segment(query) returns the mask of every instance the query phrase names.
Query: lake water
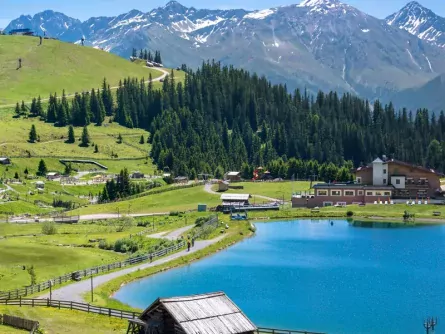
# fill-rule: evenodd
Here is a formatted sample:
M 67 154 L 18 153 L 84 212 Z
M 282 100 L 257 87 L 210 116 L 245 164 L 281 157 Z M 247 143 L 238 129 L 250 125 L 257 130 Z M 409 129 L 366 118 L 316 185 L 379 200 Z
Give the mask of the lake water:
M 212 256 L 187 266 L 172 270 L 125 285 L 114 297 L 123 302 L 143 309 L 158 297 L 178 296 L 218 291 L 224 291 L 258 326 L 291 329 L 302 329 L 346 334 L 369 333 L 424 333 L 423 321 L 426 316 L 436 316 L 440 319 L 445 319 L 445 226 L 430 226 L 399 228 L 377 227 L 358 227 L 336 220 L 332 226 L 328 220 L 310 221 L 301 220 L 269 223 L 258 223 L 256 236 Z M 436 332 L 445 332 L 445 323 L 439 322 Z

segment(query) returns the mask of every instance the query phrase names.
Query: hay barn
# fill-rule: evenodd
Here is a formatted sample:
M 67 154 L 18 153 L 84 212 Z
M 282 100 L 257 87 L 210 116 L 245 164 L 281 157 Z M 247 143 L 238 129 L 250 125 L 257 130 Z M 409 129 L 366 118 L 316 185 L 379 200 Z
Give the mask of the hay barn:
M 150 333 L 169 334 L 238 334 L 245 333 L 252 334 L 258 329 L 229 298 L 222 292 L 213 293 L 184 297 L 164 298 L 158 299 L 142 313 L 139 319 L 130 319 L 127 334 L 146 334 Z

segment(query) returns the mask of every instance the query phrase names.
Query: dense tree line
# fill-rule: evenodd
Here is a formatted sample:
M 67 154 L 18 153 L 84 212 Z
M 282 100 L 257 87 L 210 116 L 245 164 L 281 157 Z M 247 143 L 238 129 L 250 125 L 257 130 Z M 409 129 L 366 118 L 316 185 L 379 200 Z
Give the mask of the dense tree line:
M 169 167 L 176 175 L 186 175 L 192 177 L 201 172 L 217 175 L 229 169 L 251 171 L 260 165 L 271 170 L 275 176 L 306 178 L 314 174 L 328 181 L 348 179 L 344 172 L 347 168 L 370 162 L 377 156 L 383 155 L 445 171 L 445 116 L 443 112 L 438 115 L 430 114 L 425 108 L 413 113 L 404 109 L 396 111 L 392 104 L 384 105 L 377 101 L 372 105 L 367 101 L 349 94 L 339 95 L 335 92 L 324 93 L 320 91 L 315 97 L 300 89 L 289 93 L 285 85 L 273 85 L 265 78 L 231 67 L 222 67 L 217 63 L 204 63 L 200 69 L 193 71 L 186 68 L 185 82 L 176 82 L 173 73 L 166 77 L 160 89 L 154 88 L 151 78 L 148 82 L 134 78 L 123 79 L 117 90 L 115 104 L 105 80 L 101 91 L 77 95 L 69 108 L 66 99 L 57 100 L 53 98 L 51 120 L 63 124 L 65 118 L 56 116 L 67 114 L 66 119 L 74 125 L 84 125 L 90 122 L 99 122 L 102 118 L 102 106 L 106 113 L 122 126 L 143 128 L 151 133 L 149 141 L 152 145 L 151 156 L 159 168 Z M 301 167 L 301 164 L 317 164 L 312 168 Z M 99 100 L 93 103 L 94 96 Z
M 112 179 L 106 182 L 102 192 L 99 195 L 99 203 L 103 203 L 110 202 L 125 198 L 129 196 L 134 195 L 140 193 L 144 190 L 144 185 L 141 183 L 132 183 L 129 176 L 127 168 L 121 170 L 116 180 Z
M 40 96 L 38 99 L 34 98 L 29 111 L 31 116 L 35 117 L 39 117 L 43 120 L 61 127 L 69 125 L 78 126 L 85 126 L 94 123 L 101 126 L 106 115 L 111 116 L 114 111 L 114 101 L 110 86 L 104 78 L 102 89 L 93 89 L 89 92 L 75 93 L 71 101 L 69 102 L 64 90 L 61 98 L 59 99 L 56 94 L 51 94 L 49 98 L 48 105 L 46 111 L 43 109 Z M 24 109 L 19 107 L 19 114 L 16 110 L 17 117 L 23 114 L 21 110 Z
M 162 60 L 160 51 L 156 50 L 155 49 L 155 53 L 153 55 L 150 50 L 144 49 L 140 49 L 139 54 L 136 48 L 133 48 L 132 52 L 132 56 L 133 58 L 137 58 L 148 61 L 155 62 L 161 64 L 162 64 Z

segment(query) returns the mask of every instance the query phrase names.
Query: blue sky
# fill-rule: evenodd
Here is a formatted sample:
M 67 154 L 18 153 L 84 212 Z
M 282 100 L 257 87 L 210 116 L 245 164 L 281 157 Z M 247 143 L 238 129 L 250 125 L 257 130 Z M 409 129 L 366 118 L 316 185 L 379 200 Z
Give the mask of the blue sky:
M 72 1 L 55 0 L 0 0 L 0 27 L 4 27 L 13 19 L 23 14 L 33 14 L 46 9 L 50 9 L 62 12 L 69 16 L 85 20 L 92 16 L 112 16 L 126 12 L 132 9 L 138 9 L 145 12 L 157 7 L 165 5 L 168 0 L 79 0 Z M 282 5 L 295 4 L 300 2 L 300 0 L 215 0 L 208 1 L 202 0 L 179 0 L 179 2 L 186 6 L 193 6 L 197 8 L 231 8 L 262 9 Z M 410 0 L 342 0 L 347 3 L 369 14 L 382 18 L 398 10 L 406 4 Z M 445 0 L 417 0 L 423 5 L 431 9 L 440 15 L 445 17 Z

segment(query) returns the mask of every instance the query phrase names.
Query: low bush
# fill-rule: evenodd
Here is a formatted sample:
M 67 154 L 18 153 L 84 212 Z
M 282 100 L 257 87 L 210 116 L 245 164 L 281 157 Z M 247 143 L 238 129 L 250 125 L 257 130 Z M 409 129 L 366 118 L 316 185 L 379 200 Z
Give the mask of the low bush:
M 51 221 L 47 221 L 43 223 L 42 228 L 42 233 L 46 235 L 52 235 L 57 234 L 57 228 L 55 223 Z
M 115 242 L 114 246 L 114 250 L 115 252 L 126 253 L 134 253 L 138 251 L 139 250 L 139 246 L 137 242 L 135 240 L 131 239 L 123 238 L 125 239 L 120 239 Z
M 351 210 L 347 211 L 346 215 L 348 216 L 346 217 L 352 217 L 354 215 L 353 211 L 349 211 Z

